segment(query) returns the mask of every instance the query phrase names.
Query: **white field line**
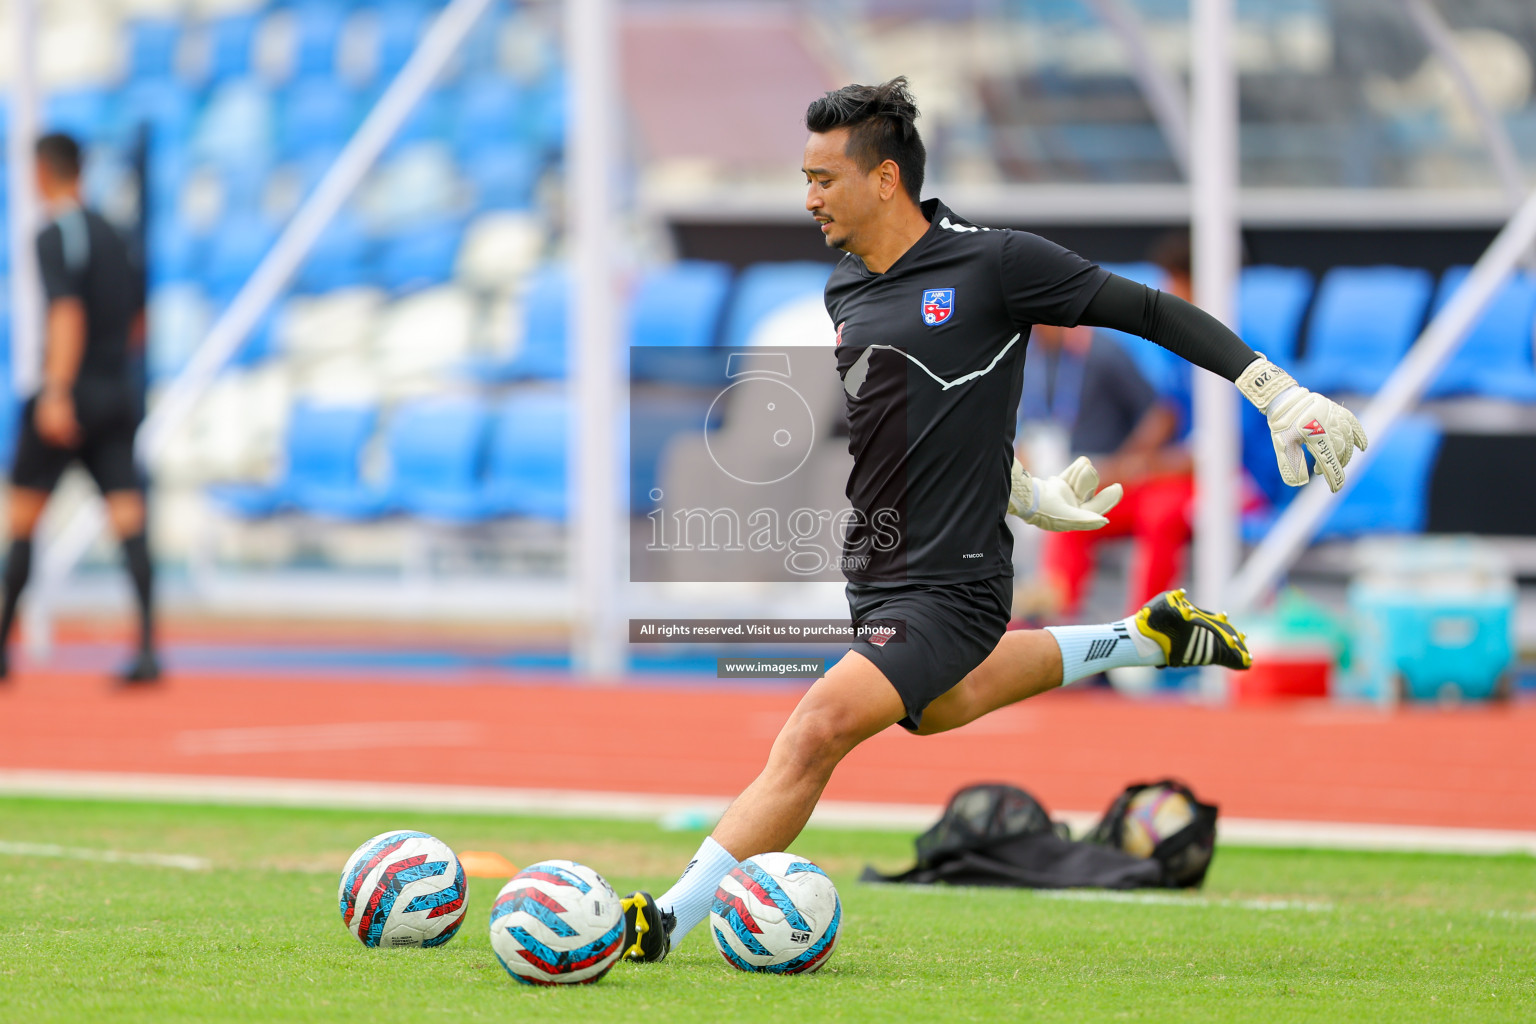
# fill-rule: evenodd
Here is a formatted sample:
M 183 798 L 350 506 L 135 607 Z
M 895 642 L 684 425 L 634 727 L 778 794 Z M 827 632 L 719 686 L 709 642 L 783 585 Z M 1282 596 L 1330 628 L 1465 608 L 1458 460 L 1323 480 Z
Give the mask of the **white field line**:
M 176 735 L 174 745 L 177 752 L 185 756 L 376 749 L 407 749 L 429 747 L 450 747 L 479 743 L 482 729 L 474 723 L 463 721 L 403 721 L 384 722 L 332 723 L 292 726 L 241 727 L 182 731 Z
M 193 871 L 206 871 L 212 867 L 211 861 L 205 858 L 189 855 L 123 851 L 70 847 L 48 844 L 0 840 L 0 855 L 81 860 L 92 862 L 164 867 Z
M 1116 891 L 1067 889 L 1063 890 L 1036 890 L 1035 895 L 1039 898 L 1071 901 L 1140 904 L 1168 906 L 1231 908 L 1262 911 L 1293 911 L 1322 912 L 1334 910 L 1333 904 L 1326 902 L 1261 898 L 1237 899 L 1182 896 L 1171 893 L 1140 893 Z
M 703 795 L 659 795 L 612 792 L 219 776 L 0 769 L 0 794 L 101 799 L 489 814 L 536 814 L 628 820 L 712 822 L 729 803 L 729 798 Z M 1536 853 L 1536 831 L 1525 831 L 1222 818 L 1219 824 L 1220 840 L 1224 845 L 1489 854 Z M 811 820 L 815 826 L 919 831 L 934 823 L 942 809 L 935 805 L 837 801 L 822 800 Z M 1057 812 L 1077 835 L 1098 819 L 1097 812 Z

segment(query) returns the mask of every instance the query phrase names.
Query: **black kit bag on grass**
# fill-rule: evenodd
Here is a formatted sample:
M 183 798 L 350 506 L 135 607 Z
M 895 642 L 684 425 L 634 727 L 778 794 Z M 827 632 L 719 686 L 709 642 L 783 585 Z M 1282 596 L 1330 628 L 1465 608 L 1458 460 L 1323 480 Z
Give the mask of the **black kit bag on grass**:
M 1156 862 L 1162 867 L 1165 887 L 1173 888 L 1197 887 L 1202 885 L 1214 853 L 1218 807 L 1200 801 L 1188 786 L 1174 779 L 1164 779 L 1157 782 L 1131 784 L 1119 795 L 1101 820 L 1084 840 Z
M 888 876 L 866 866 L 861 881 L 918 884 L 948 883 L 958 885 L 1046 888 L 1096 887 L 1123 889 L 1161 886 L 1163 869 L 1157 861 L 1138 858 L 1107 846 L 1071 841 L 1034 797 L 1020 788 L 1003 784 L 985 784 L 964 788 L 952 797 L 939 821 L 916 840 L 917 864 L 907 871 Z

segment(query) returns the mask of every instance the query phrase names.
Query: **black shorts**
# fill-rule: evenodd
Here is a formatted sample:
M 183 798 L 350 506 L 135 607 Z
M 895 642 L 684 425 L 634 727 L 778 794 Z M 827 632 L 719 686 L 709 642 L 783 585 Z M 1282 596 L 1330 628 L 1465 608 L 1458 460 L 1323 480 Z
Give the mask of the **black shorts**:
M 51 493 L 72 461 L 78 457 L 103 493 L 142 489 L 142 480 L 134 460 L 134 439 L 139 420 L 127 386 L 81 384 L 75 392 L 76 415 L 81 427 L 81 438 L 76 448 L 62 448 L 44 441 L 37 432 L 35 420 L 36 396 L 23 406 L 16 450 L 11 473 L 11 482 L 15 487 Z
M 1011 614 L 1013 582 L 1010 575 L 963 583 L 880 586 L 849 582 L 846 589 L 853 626 L 888 623 L 906 635 L 880 644 L 862 637 L 851 646 L 875 664 L 895 688 L 909 714 L 899 724 L 912 731 L 918 728 L 927 705 L 954 687 L 993 651 L 1006 631 Z

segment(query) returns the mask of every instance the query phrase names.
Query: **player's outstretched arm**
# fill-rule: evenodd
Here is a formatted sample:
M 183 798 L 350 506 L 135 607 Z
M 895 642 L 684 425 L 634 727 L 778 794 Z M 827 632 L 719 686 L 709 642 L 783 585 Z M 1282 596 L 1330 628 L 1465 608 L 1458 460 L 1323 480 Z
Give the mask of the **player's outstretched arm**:
M 1008 512 L 1041 529 L 1054 532 L 1100 529 L 1108 524 L 1107 514 L 1123 497 L 1123 488 L 1117 482 L 1099 490 L 1099 474 L 1087 457 L 1079 457 L 1058 476 L 1041 478 L 1030 475 L 1016 458 L 1013 463 L 1011 493 Z
M 1267 417 L 1280 470 L 1287 485 L 1301 486 L 1309 480 L 1304 451 L 1310 452 L 1318 470 L 1335 493 L 1343 486 L 1345 468 L 1356 449 L 1365 450 L 1368 440 L 1357 418 L 1341 405 L 1301 387 L 1289 374 L 1255 351 L 1218 320 L 1184 300 L 1112 274 L 1087 306 L 1080 322 L 1089 326 L 1112 328 L 1146 337 L 1190 362 L 1228 378 Z

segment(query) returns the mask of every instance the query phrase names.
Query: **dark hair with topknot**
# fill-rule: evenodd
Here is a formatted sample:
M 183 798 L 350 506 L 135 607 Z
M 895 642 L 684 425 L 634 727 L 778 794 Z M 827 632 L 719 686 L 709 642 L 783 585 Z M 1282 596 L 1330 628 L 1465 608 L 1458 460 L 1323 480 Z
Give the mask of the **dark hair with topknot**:
M 62 181 L 73 181 L 79 177 L 81 169 L 81 151 L 79 145 L 71 136 L 61 133 L 50 133 L 39 138 L 35 147 L 36 158 L 47 167 L 54 177 Z
M 920 113 L 909 91 L 907 78 L 901 76 L 879 85 L 849 85 L 826 94 L 809 105 L 806 115 L 806 127 L 815 134 L 847 127 L 850 131 L 846 152 L 866 172 L 888 159 L 897 163 L 902 184 L 914 202 L 920 201 L 927 152 L 914 122 Z

